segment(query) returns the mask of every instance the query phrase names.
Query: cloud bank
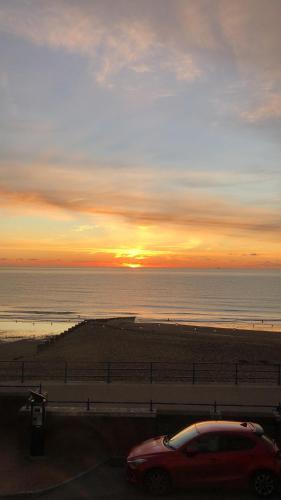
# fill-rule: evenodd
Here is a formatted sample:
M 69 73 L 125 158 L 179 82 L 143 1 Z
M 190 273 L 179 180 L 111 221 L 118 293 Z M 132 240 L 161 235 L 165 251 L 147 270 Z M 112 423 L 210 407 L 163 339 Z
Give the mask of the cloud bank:
M 10 167 L 7 171 L 6 185 L 3 181 L 0 193 L 0 203 L 2 207 L 22 210 L 26 208 L 49 210 L 57 210 L 68 213 L 79 213 L 94 216 L 105 216 L 126 221 L 133 225 L 170 226 L 176 225 L 189 228 L 240 234 L 240 231 L 268 233 L 275 239 L 281 232 L 280 206 L 270 205 L 260 206 L 243 202 L 225 195 L 212 192 L 212 188 L 228 185 L 231 181 L 231 174 L 219 172 L 169 172 L 163 173 L 161 189 L 158 178 L 162 173 L 144 169 L 123 169 L 120 177 L 120 171 L 109 167 L 105 170 L 98 168 L 83 173 L 61 168 L 40 168 L 33 166 L 21 170 L 21 177 L 10 176 Z M 241 172 L 240 176 L 233 172 L 233 179 L 239 185 L 256 181 L 255 176 Z M 263 183 L 267 175 L 262 174 L 258 182 Z M 207 189 L 203 190 L 204 183 Z

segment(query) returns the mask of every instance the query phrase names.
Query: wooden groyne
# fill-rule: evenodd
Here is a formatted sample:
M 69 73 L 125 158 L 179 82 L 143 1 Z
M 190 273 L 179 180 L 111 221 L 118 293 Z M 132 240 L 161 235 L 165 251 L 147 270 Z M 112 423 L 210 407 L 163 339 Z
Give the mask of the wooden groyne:
M 53 345 L 63 338 L 81 329 L 81 327 L 88 326 L 94 327 L 95 325 L 110 324 L 111 327 L 119 329 L 123 329 L 122 324 L 135 322 L 136 316 L 132 316 L 128 317 L 124 317 L 104 318 L 90 319 L 84 320 L 68 328 L 68 329 L 57 335 L 52 335 L 45 339 L 37 345 L 37 354 L 45 350 L 49 347 Z

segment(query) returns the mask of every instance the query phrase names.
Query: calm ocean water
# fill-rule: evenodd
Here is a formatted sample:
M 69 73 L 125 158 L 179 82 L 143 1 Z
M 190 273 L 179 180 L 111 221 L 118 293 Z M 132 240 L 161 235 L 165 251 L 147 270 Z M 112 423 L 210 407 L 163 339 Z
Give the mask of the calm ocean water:
M 66 329 L 70 324 L 89 318 L 136 315 L 138 320 L 169 321 L 180 323 L 204 324 L 253 328 L 264 329 L 281 330 L 281 271 L 226 270 L 150 269 L 91 269 L 1 268 L 0 273 L 0 337 L 42 335 L 58 333 Z

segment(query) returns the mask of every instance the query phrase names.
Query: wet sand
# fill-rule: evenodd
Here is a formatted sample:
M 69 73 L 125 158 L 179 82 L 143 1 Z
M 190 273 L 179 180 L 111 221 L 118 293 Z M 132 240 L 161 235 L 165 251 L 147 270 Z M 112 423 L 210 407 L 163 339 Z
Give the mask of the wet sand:
M 135 323 L 122 319 L 116 320 L 90 320 L 57 337 L 55 341 L 47 345 L 38 351 L 37 345 L 43 341 L 31 340 L 24 340 L 0 343 L 0 360 L 25 360 L 29 359 L 47 361 L 61 360 L 87 362 L 120 361 L 142 362 L 147 361 L 180 362 L 238 362 L 281 363 L 281 333 L 271 331 L 267 332 L 218 328 L 203 326 L 198 327 L 169 324 L 145 323 Z

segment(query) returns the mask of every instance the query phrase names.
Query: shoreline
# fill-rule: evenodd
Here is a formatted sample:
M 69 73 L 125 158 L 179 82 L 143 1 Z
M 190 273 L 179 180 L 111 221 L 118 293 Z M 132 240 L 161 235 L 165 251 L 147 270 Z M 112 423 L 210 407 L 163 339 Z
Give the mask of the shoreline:
M 156 319 L 152 321 L 147 318 L 136 321 L 138 323 L 143 323 L 147 324 L 152 323 L 159 323 L 163 325 L 172 324 L 178 326 L 182 326 L 194 328 L 195 327 L 213 329 L 241 330 L 245 331 L 266 332 L 270 333 L 273 332 L 277 333 L 281 333 L 281 325 L 278 319 L 278 324 L 275 325 L 274 322 L 266 322 L 263 320 L 257 320 L 254 322 L 247 322 L 239 321 L 233 322 L 229 321 L 225 322 L 213 321 L 212 322 L 208 321 L 205 322 L 201 321 L 183 321 L 170 319 L 161 321 Z
M 0 343 L 5 342 L 14 342 L 20 340 L 33 340 L 39 342 L 57 335 L 61 335 L 65 330 L 78 324 L 82 321 L 91 321 L 93 318 L 82 318 L 81 316 L 73 320 L 60 319 L 50 320 L 44 319 L 36 320 L 14 319 L 12 320 L 0 319 Z M 173 325 L 176 327 L 183 327 L 209 331 L 213 330 L 246 331 L 258 334 L 261 333 L 281 333 L 281 325 L 278 320 L 269 322 L 262 320 L 257 320 L 253 322 L 237 321 L 233 322 L 229 321 L 225 322 L 211 321 L 185 321 L 173 318 L 164 319 L 141 317 L 135 315 L 135 324 L 146 325 L 150 324 Z M 113 318 L 112 317 L 97 317 L 92 320 L 107 321 Z M 126 322 L 131 316 L 121 316 L 120 319 Z
M 28 338 L 10 341 L 0 341 L 0 360 L 39 360 L 49 362 L 65 360 L 72 362 L 103 362 L 107 361 L 134 362 L 160 361 L 181 363 L 186 362 L 220 362 L 243 361 L 277 363 L 281 363 L 281 337 L 277 332 L 270 330 L 265 331 L 242 329 L 235 329 L 219 327 L 175 324 L 171 322 L 161 323 L 134 322 L 124 318 L 113 318 L 109 319 L 94 319 L 82 322 L 66 331 L 52 337 L 38 338 Z

